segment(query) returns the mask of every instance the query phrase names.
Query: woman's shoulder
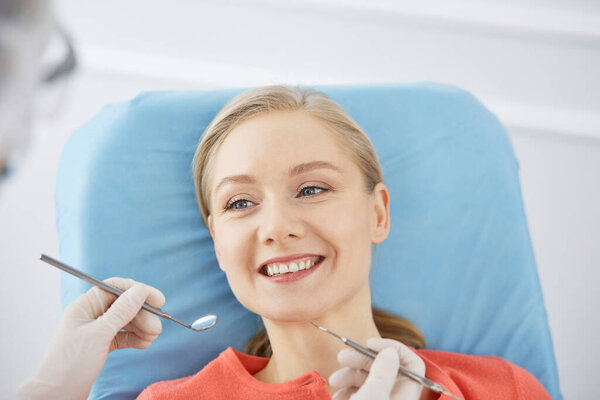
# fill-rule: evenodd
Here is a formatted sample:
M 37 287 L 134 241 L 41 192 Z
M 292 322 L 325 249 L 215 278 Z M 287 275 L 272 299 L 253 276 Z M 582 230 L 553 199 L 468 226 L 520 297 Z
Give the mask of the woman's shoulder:
M 207 364 L 199 371 L 193 375 L 175 379 L 156 382 L 145 388 L 139 395 L 136 400 L 182 399 L 198 398 L 198 387 L 203 387 L 208 398 L 218 398 L 210 396 L 214 394 L 211 388 L 220 385 L 219 378 L 224 376 L 223 371 L 228 361 L 232 348 L 227 348 L 217 357 Z
M 478 398 L 484 396 L 488 398 L 536 399 L 551 399 L 551 397 L 540 382 L 527 370 L 511 362 L 500 357 L 487 355 L 471 355 L 438 350 L 414 350 L 424 361 L 426 365 L 426 376 L 430 379 L 442 384 L 448 388 L 458 390 L 467 398 Z

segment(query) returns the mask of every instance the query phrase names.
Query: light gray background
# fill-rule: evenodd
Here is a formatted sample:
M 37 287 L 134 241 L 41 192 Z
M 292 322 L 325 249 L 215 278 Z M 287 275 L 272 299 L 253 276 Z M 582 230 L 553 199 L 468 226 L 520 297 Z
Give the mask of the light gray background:
M 116 1 L 88 2 L 65 0 L 57 2 L 57 14 L 73 35 L 80 54 L 81 66 L 60 97 L 59 114 L 38 116 L 33 143 L 26 161 L 0 192 L 0 294 L 4 311 L 0 340 L 0 398 L 12 398 L 15 386 L 31 373 L 40 359 L 60 316 L 59 273 L 38 261 L 41 253 L 59 256 L 54 223 L 53 190 L 61 148 L 69 134 L 101 109 L 102 105 L 131 98 L 144 89 L 201 89 L 281 83 L 304 84 L 435 81 L 454 84 L 470 91 L 500 118 L 509 131 L 520 164 L 523 195 L 554 342 L 562 390 L 566 399 L 600 399 L 600 388 L 595 383 L 595 367 L 600 348 L 597 340 L 600 270 L 600 2 L 589 0 L 564 2 L 536 1 L 421 1 L 419 5 L 383 0 L 359 1 L 355 0 L 287 1 Z

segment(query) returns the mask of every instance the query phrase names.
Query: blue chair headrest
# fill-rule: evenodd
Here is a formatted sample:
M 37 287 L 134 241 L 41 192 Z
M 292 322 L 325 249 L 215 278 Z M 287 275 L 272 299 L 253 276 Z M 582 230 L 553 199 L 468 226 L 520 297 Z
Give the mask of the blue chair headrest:
M 483 354 L 500 356 L 532 372 L 555 399 L 561 399 L 551 337 L 522 203 L 517 164 L 506 131 L 495 116 L 470 94 L 450 85 L 424 82 L 408 84 L 314 86 L 340 104 L 368 134 L 378 152 L 391 198 L 391 233 L 374 251 L 371 280 L 374 305 L 409 319 L 424 333 L 428 348 L 471 354 Z M 211 239 L 197 206 L 190 164 L 202 132 L 225 103 L 247 88 L 225 90 L 182 92 L 175 91 L 143 93 L 132 100 L 108 106 L 71 136 L 63 149 L 55 188 L 56 214 L 61 260 L 100 279 L 116 276 L 131 278 L 161 289 L 167 298 L 164 309 L 185 322 L 205 313 L 218 314 L 219 324 L 204 333 L 195 333 L 165 320 L 161 336 L 146 350 L 127 349 L 111 353 L 91 392 L 91 398 L 133 399 L 147 384 L 194 374 L 229 345 L 238 349 L 260 328 L 259 318 L 238 304 L 216 260 Z M 90 288 L 88 284 L 63 273 L 61 284 L 63 307 Z

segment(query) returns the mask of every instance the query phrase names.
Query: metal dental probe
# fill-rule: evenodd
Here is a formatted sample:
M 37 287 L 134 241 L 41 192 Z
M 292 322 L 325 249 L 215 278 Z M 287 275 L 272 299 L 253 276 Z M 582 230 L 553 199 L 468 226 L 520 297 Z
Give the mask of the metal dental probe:
M 42 254 L 40 259 L 45 262 L 58 268 L 70 274 L 96 286 L 117 296 L 120 296 L 123 292 L 123 290 L 116 288 L 94 278 L 49 256 Z M 162 309 L 154 307 L 144 302 L 142 309 L 146 310 L 160 317 L 171 320 L 194 331 L 198 332 L 206 330 L 214 326 L 217 321 L 217 316 L 209 314 L 199 318 L 190 325 L 187 324 L 177 319 Z
M 444 394 L 456 400 L 463 400 L 444 389 L 443 386 L 425 377 L 419 375 L 400 365 L 399 368 L 400 372 L 419 383 L 425 387 L 435 392 Z M 332 335 L 341 340 L 345 344 L 353 348 L 359 352 L 373 359 L 375 359 L 378 353 L 366 347 L 351 339 L 342 336 L 317 324 L 313 321 L 309 320 L 310 323 L 319 329 Z

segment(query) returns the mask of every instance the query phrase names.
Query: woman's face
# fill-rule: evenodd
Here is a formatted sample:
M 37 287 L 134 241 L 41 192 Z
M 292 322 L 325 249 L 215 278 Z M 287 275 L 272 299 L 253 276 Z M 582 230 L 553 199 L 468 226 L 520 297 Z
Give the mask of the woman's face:
M 258 115 L 241 123 L 228 136 L 216 154 L 210 178 L 210 209 L 209 224 L 218 260 L 236 297 L 246 308 L 271 320 L 288 321 L 302 321 L 319 316 L 347 302 L 367 285 L 371 258 L 371 244 L 383 241 L 389 230 L 388 193 L 383 183 L 379 183 L 372 194 L 366 192 L 365 178 L 349 154 L 340 147 L 327 127 L 315 117 L 302 111 L 284 111 Z

